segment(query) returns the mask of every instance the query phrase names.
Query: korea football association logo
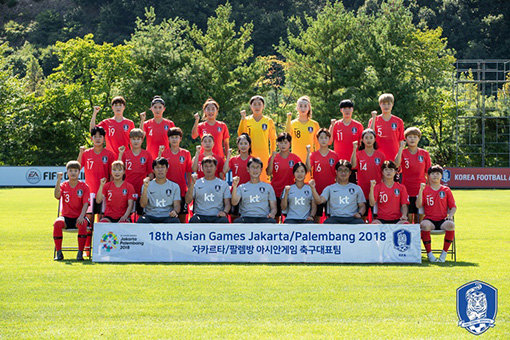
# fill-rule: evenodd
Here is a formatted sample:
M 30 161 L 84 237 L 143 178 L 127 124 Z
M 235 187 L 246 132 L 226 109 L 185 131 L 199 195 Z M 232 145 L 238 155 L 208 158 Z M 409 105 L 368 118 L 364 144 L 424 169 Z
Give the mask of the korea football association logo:
M 397 124 L 396 123 L 392 123 L 391 126 L 392 130 L 396 130 L 397 128 Z
M 266 189 L 264 187 L 260 187 L 259 190 L 261 193 L 264 193 Z
M 169 126 L 167 125 L 165 125 L 164 128 L 165 131 L 168 131 L 169 130 Z
M 424 157 L 420 155 L 419 157 L 418 155 L 418 160 L 421 164 L 424 160 Z
M 222 130 L 222 128 L 221 127 L 217 127 L 217 132 L 221 132 Z
M 127 132 L 129 130 L 129 126 L 126 124 L 123 125 L 123 130 Z
M 289 166 L 292 167 L 293 167 L 295 163 L 293 162 L 295 161 L 291 160 L 289 162 Z
M 145 157 L 141 157 L 140 160 L 140 162 L 142 165 L 146 163 L 146 158 Z
M 215 191 L 218 192 L 219 192 L 221 188 L 220 185 L 215 185 Z
M 127 189 L 123 189 L 122 192 L 123 195 L 126 196 L 128 192 L 128 190 Z
M 462 327 L 474 335 L 479 335 L 485 332 L 491 327 L 495 327 L 495 320 L 497 312 L 497 289 L 490 285 L 484 282 L 476 280 L 465 284 L 457 289 L 456 299 L 457 303 L 457 314 L 459 318 L 458 326 Z
M 376 165 L 379 165 L 381 163 L 381 159 L 379 158 L 375 158 L 374 161 Z
M 309 133 L 313 133 L 314 129 L 313 127 L 308 127 L 308 129 Z
M 262 126 L 262 130 L 265 130 L 263 131 L 267 130 L 268 127 L 267 124 L 262 124 L 261 128 Z
M 353 188 L 349 188 L 348 190 L 351 195 L 355 193 L 355 189 Z
M 167 196 L 171 196 L 172 192 L 172 190 L 170 189 L 166 189 L 166 194 Z
M 358 130 L 356 127 L 353 127 L 351 130 L 352 134 L 356 134 Z
M 108 161 L 108 157 L 107 156 L 103 156 L 102 159 L 102 161 L 105 165 Z
M 77 195 L 78 197 L 82 197 L 83 195 L 83 190 L 79 189 L 77 191 Z
M 440 191 L 439 193 L 439 197 L 441 198 L 445 198 L 445 194 L 446 195 L 444 191 Z
M 400 194 L 400 190 L 398 189 L 394 189 L 394 194 L 397 196 L 401 195 Z
M 446 183 L 448 183 L 450 181 L 451 177 L 451 172 L 449 170 L 445 169 L 444 171 L 443 169 L 443 174 L 442 181 Z
M 185 160 L 184 156 L 180 156 L 179 158 L 179 162 L 182 164 L 183 164 Z
M 405 252 L 410 248 L 411 242 L 411 234 L 408 230 L 401 229 L 396 231 L 393 234 L 393 238 L 394 248 L 397 250 L 401 252 Z
M 334 165 L 335 160 L 333 158 L 329 158 L 328 162 L 329 162 L 330 165 Z

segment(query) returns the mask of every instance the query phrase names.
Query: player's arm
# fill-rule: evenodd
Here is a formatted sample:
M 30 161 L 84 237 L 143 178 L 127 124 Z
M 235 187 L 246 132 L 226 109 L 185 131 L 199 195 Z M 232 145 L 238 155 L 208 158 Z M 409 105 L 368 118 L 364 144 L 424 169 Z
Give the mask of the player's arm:
M 86 146 L 80 146 L 79 151 L 78 158 L 77 156 L 77 161 L 79 162 L 83 169 L 84 165 L 82 163 L 83 152 L 84 153 L 86 149 Z
M 165 149 L 165 146 L 164 145 L 160 145 L 158 149 L 158 158 L 161 157 L 162 157 L 162 155 Z
M 408 205 L 406 204 L 401 204 L 401 214 L 402 214 L 400 218 L 401 221 L 407 221 L 408 219 Z
M 122 161 L 122 157 L 126 149 L 124 145 L 120 146 L 118 149 L 119 152 L 118 159 L 116 160 L 121 161 Z
M 375 110 L 371 112 L 371 118 L 369 122 L 368 127 L 369 128 L 375 131 L 375 122 L 377 115 L 377 110 L 376 112 Z
M 225 198 L 223 199 L 224 203 L 224 210 L 219 212 L 217 215 L 219 217 L 226 217 L 230 211 L 231 207 L 231 202 L 230 198 Z
M 197 172 L 198 168 L 198 159 L 200 154 L 201 146 L 196 146 L 196 153 L 194 157 L 193 156 L 192 167 L 192 172 Z
M 369 202 L 372 207 L 375 206 L 376 202 L 374 192 L 376 184 L 376 180 L 371 180 L 370 183 L 369 200 Z
M 354 217 L 359 218 L 365 214 L 366 210 L 366 205 L 363 203 L 357 203 L 358 207 L 358 211 L 354 216 Z
M 142 194 L 140 200 L 140 205 L 143 209 L 144 208 L 147 206 L 148 202 L 148 186 L 150 181 L 151 181 L 149 177 L 146 177 L 143 181 Z
M 284 195 L 282 199 L 281 200 L 281 209 L 282 211 L 286 209 L 287 209 L 288 205 L 288 198 L 290 190 L 290 186 L 288 185 L 286 185 L 284 191 Z
M 230 163 L 232 149 L 228 148 L 230 149 L 227 149 L 226 158 L 226 160 L 223 167 L 223 170 L 222 170 L 224 174 L 227 174 L 230 169 L 229 166 L 229 161 Z
M 185 195 L 185 202 L 186 204 L 190 204 L 193 200 L 193 195 L 194 187 L 196 183 L 197 178 L 197 174 L 192 174 L 191 177 L 190 183 L 188 187 L 188 189 Z
M 270 124 L 269 132 L 270 150 L 271 153 L 275 152 L 276 148 L 276 132 L 274 124 L 274 123 L 271 119 L 269 126 Z
M 76 222 L 78 223 L 76 224 L 82 224 L 84 222 L 87 211 L 89 206 L 89 202 L 88 201 L 83 204 L 82 209 L 79 216 L 78 217 Z
M 275 200 L 269 200 L 270 208 L 270 212 L 267 217 L 269 218 L 273 218 L 274 219 L 276 215 L 277 211 L 277 201 Z
M 317 205 L 323 204 L 326 200 L 324 197 L 320 196 L 316 190 L 315 184 L 315 180 L 313 179 L 311 179 L 308 184 L 311 187 L 312 195 Z
M 98 106 L 94 106 L 93 113 L 90 122 L 89 127 L 89 131 L 91 131 L 96 125 L 96 120 L 97 114 L 101 109 L 102 108 Z
M 274 159 L 276 156 L 276 151 L 274 151 L 273 150 L 272 155 L 269 160 L 268 165 L 266 169 L 266 172 L 268 176 L 271 176 L 273 172 L 273 169 Z
M 178 217 L 178 212 L 180 212 L 181 205 L 181 201 L 180 199 L 178 200 L 174 200 L 173 203 L 173 209 L 169 214 L 170 217 Z
M 330 136 L 328 144 L 329 145 L 333 144 L 334 138 L 333 139 L 334 133 L 334 127 L 337 121 L 336 119 L 331 119 L 331 123 L 329 127 Z
M 458 208 L 454 207 L 450 209 L 449 208 L 448 213 L 446 219 L 448 220 L 452 220 L 452 222 L 457 209 Z
M 63 174 L 62 172 L 58 172 L 57 177 L 57 181 L 55 185 L 54 192 L 54 197 L 58 200 L 59 200 L 61 196 L 61 192 L 60 188 L 62 177 L 63 179 Z
M 223 151 L 226 156 L 229 151 L 229 145 L 230 137 L 229 139 L 228 137 L 223 140 Z
M 358 141 L 354 141 L 353 144 L 353 148 L 351 156 L 351 160 L 350 160 L 353 167 L 355 168 L 357 164 L 357 157 L 356 153 L 358 148 Z
M 143 127 L 145 122 L 146 116 L 146 112 L 143 112 L 139 114 L 140 118 L 140 123 L 139 127 L 143 132 L 144 130 L 144 128 Z M 145 135 L 145 132 L 144 133 Z
M 290 112 L 287 113 L 286 127 L 285 132 L 292 134 L 292 128 L 291 124 L 292 118 L 292 113 Z
M 311 154 L 310 145 L 307 145 L 306 148 L 307 153 L 306 158 L 306 159 L 305 163 L 307 168 L 310 172 L 310 174 L 312 170 L 311 166 L 311 162 L 310 157 L 311 159 Z
M 232 205 L 237 205 L 241 199 L 241 197 L 242 196 L 238 195 L 237 191 L 240 179 L 239 176 L 235 176 L 233 179 L 232 188 L 232 197 L 231 201 Z
M 313 201 L 312 199 L 311 204 L 311 208 L 310 215 L 311 216 L 307 217 L 307 220 L 313 221 L 317 211 L 317 205 L 314 199 Z
M 395 165 L 399 168 L 401 164 L 402 154 L 403 151 L 405 147 L 406 143 L 405 141 L 400 141 L 399 147 L 395 160 Z
M 198 128 L 199 123 L 200 119 L 200 113 L 198 112 L 194 114 L 195 121 L 193 126 L 192 128 L 191 135 L 192 139 L 195 139 L 199 137 Z
M 238 128 L 238 136 L 242 135 L 241 134 L 246 132 L 246 111 L 244 110 L 240 110 L 241 118 Z
M 423 206 L 422 195 L 425 188 L 425 183 L 421 183 L 420 186 L 419 192 L 417 196 L 416 205 L 416 206 L 418 209 L 423 208 Z
M 129 199 L 128 202 L 128 206 L 125 213 L 122 215 L 119 221 L 120 222 L 129 222 L 129 216 L 130 216 L 133 209 L 134 201 L 131 199 Z
M 97 204 L 98 204 L 102 203 L 103 199 L 103 189 L 104 185 L 106 182 L 106 178 L 102 178 L 100 181 L 100 185 L 95 198 Z

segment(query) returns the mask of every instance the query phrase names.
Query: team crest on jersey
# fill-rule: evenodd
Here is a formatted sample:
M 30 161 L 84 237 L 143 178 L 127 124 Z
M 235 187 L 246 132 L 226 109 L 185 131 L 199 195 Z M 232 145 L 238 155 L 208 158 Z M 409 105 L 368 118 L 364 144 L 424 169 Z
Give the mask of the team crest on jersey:
M 268 127 L 267 124 L 262 124 L 262 130 L 265 130 L 263 131 L 267 130 Z
M 179 162 L 182 164 L 183 164 L 185 160 L 184 156 L 180 156 L 179 158 Z
M 259 191 L 262 193 L 264 193 L 266 189 L 263 187 L 259 187 Z
M 405 252 L 410 248 L 411 242 L 411 234 L 409 231 L 402 229 L 395 231 L 393 235 L 394 248 L 401 252 Z
M 215 185 L 215 189 L 218 193 L 220 191 L 221 187 L 220 185 Z
M 333 158 L 329 158 L 328 162 L 329 162 L 330 165 L 334 165 L 335 160 Z
M 222 128 L 221 127 L 217 127 L 217 131 L 220 132 L 222 131 Z
M 397 128 L 397 124 L 396 123 L 392 123 L 391 126 L 392 130 L 396 130 Z
M 352 131 L 353 134 L 356 134 L 358 130 L 357 131 L 357 127 L 352 127 L 351 131 Z
M 379 165 L 381 163 L 381 159 L 379 158 L 375 158 L 374 161 L 376 165 Z
M 169 127 L 170 126 L 166 125 L 164 127 L 165 131 L 168 131 Z
M 292 167 L 293 167 L 295 163 L 294 162 L 293 160 L 289 160 L 289 166 Z
M 307 197 L 310 193 L 310 191 L 309 190 L 305 190 L 304 193 Z
M 78 197 L 82 197 L 83 195 L 83 191 L 80 189 L 77 190 L 77 195 Z
M 128 192 L 128 190 L 127 189 L 123 189 L 122 192 L 123 195 L 126 196 Z
M 103 156 L 102 158 L 102 162 L 106 164 L 108 161 L 108 157 L 107 156 Z
M 141 157 L 140 160 L 140 162 L 142 165 L 146 163 L 146 158 L 145 157 Z
M 124 124 L 123 127 L 124 131 L 128 131 L 129 130 L 129 126 L 126 124 Z
M 348 190 L 351 195 L 355 193 L 355 189 L 353 188 L 349 188 Z
M 457 314 L 459 318 L 458 326 L 462 327 L 474 335 L 480 335 L 490 328 L 495 326 L 495 319 L 497 314 L 498 304 L 497 298 L 498 292 L 496 288 L 482 281 L 473 281 L 464 285 L 457 289 L 456 299 L 457 303 Z
M 308 127 L 308 130 L 311 134 L 314 130 L 314 128 L 312 127 Z
M 396 196 L 399 196 L 400 194 L 400 190 L 398 189 L 394 189 L 394 192 Z
M 166 194 L 167 196 L 171 196 L 172 192 L 172 190 L 170 189 L 166 189 Z
M 423 162 L 424 161 L 424 157 L 420 155 L 419 157 L 418 155 L 418 160 L 419 162 Z
M 445 198 L 446 195 L 444 191 L 440 191 L 439 193 L 439 197 L 441 198 Z

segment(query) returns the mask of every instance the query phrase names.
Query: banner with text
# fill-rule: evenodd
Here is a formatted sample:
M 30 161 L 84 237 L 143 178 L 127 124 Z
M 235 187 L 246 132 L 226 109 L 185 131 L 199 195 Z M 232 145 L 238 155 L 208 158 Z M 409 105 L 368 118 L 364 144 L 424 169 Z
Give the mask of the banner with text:
M 421 263 L 420 225 L 319 225 L 315 224 L 305 225 L 251 224 L 189 224 L 185 225 L 169 224 L 95 223 L 94 229 L 92 261 L 97 262 L 253 262 L 300 263 L 304 262 L 327 263 Z
M 28 167 L 20 166 L 0 166 L 0 187 L 54 187 L 57 179 L 57 172 L 63 172 L 64 176 L 63 181 L 68 179 L 65 166 L 32 166 Z M 80 179 L 84 181 L 83 169 L 80 174 Z
M 449 167 L 444 170 L 443 177 L 443 183 L 452 188 L 510 188 L 510 168 L 449 168 Z

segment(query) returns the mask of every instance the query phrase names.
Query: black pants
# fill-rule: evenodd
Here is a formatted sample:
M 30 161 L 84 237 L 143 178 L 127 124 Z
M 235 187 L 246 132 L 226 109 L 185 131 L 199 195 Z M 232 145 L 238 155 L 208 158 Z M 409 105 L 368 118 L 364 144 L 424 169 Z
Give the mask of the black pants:
M 229 223 L 229 221 L 227 217 L 210 216 L 200 215 L 195 215 L 197 214 L 193 215 L 189 221 L 189 223 Z

